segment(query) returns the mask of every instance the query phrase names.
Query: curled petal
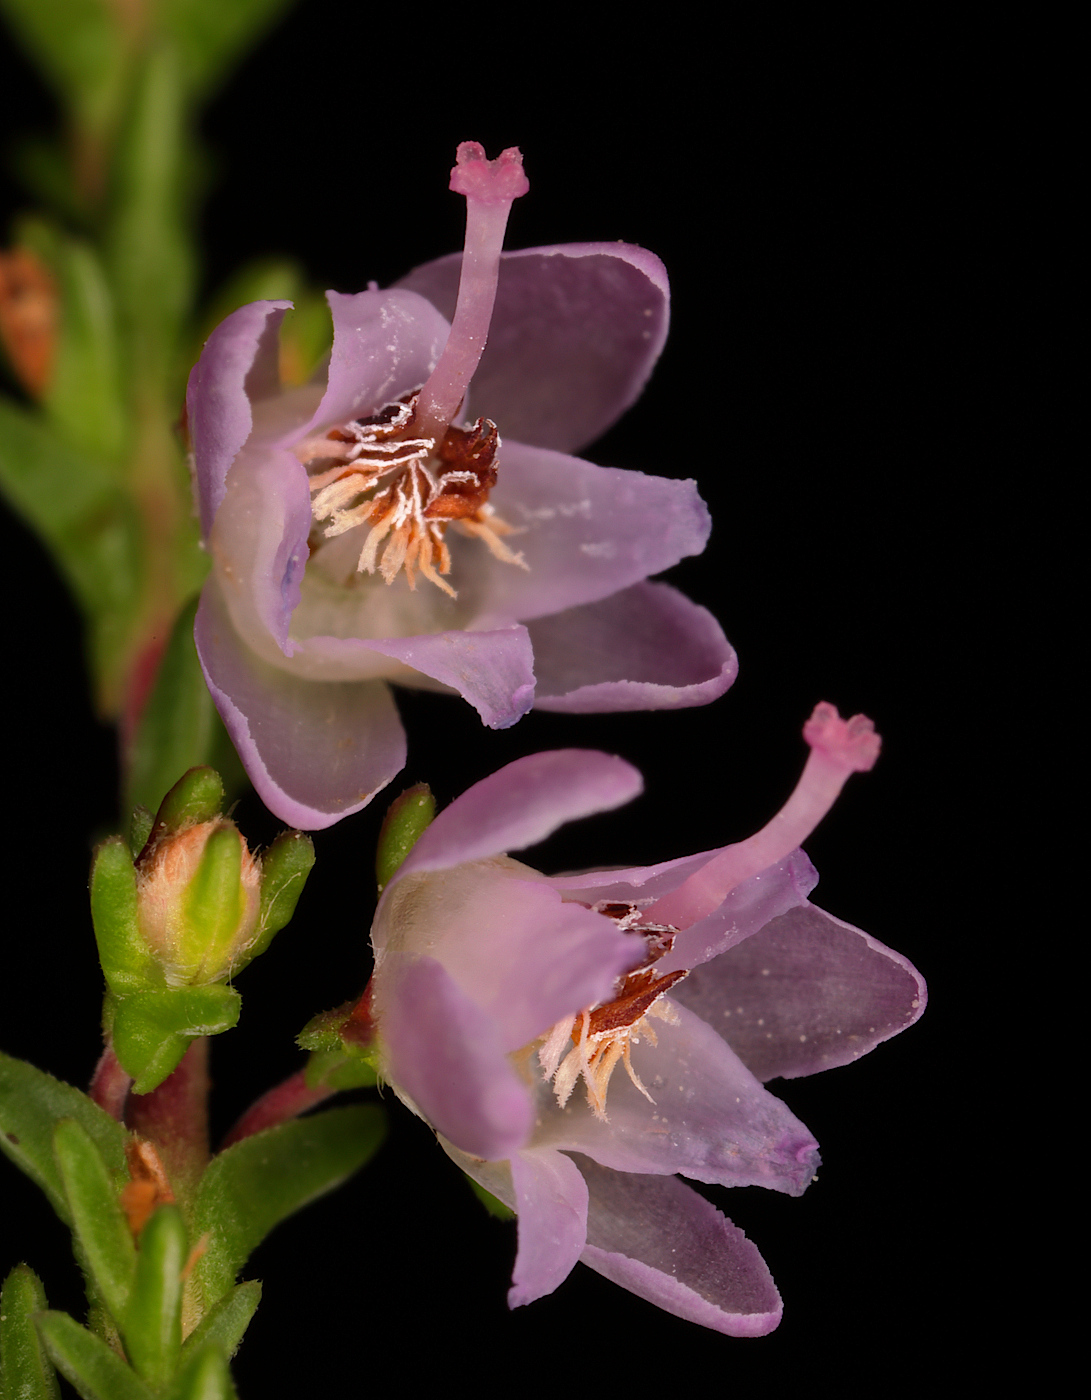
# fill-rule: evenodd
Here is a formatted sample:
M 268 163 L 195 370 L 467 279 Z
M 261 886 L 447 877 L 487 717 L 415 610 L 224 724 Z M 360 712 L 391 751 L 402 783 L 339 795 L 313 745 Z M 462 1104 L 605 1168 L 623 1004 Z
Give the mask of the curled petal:
M 923 979 L 908 960 L 858 929 L 806 902 L 769 922 L 757 935 L 701 968 L 677 987 L 677 998 L 721 1033 L 750 1070 L 760 1079 L 799 1077 L 851 1062 L 909 1026 L 922 1014 L 927 1000 Z
M 208 687 L 249 775 L 264 803 L 288 825 L 321 830 L 366 805 L 401 769 L 405 761 L 405 737 L 390 694 L 383 682 L 313 682 L 273 667 L 249 649 L 233 627 L 215 580 L 210 579 L 203 593 L 195 625 L 197 651 Z
M 455 631 L 370 641 L 368 647 L 454 689 L 473 705 L 486 725 L 493 729 L 506 728 L 518 721 L 532 706 L 535 692 L 534 657 L 526 627 L 514 625 L 490 631 Z
M 588 1215 L 588 1188 L 580 1171 L 570 1158 L 560 1152 L 548 1150 L 517 1152 L 510 1161 L 515 1211 L 518 1217 L 518 1250 L 508 1302 L 512 1308 L 530 1303 L 554 1291 L 573 1269 L 585 1246 Z
M 538 619 L 529 625 L 538 683 L 536 708 L 573 713 L 681 708 L 706 704 L 726 691 L 737 677 L 737 658 L 713 615 L 665 583 L 641 582 L 601 600 Z
M 762 1336 L 777 1327 L 782 1313 L 782 1300 L 764 1260 L 745 1234 L 678 1178 L 612 1172 L 584 1158 L 576 1159 L 589 1191 L 587 1245 L 581 1257 L 585 1264 L 667 1312 L 731 1336 Z
M 381 985 L 377 983 L 375 1010 L 381 1021 L 385 1076 L 427 1121 L 466 1153 L 489 1160 L 508 1157 L 526 1142 L 533 1124 L 532 1098 L 507 1061 L 494 1020 L 461 990 L 439 962 L 429 957 L 411 958 L 395 952 L 387 957 Z
M 693 482 L 598 466 L 570 456 L 505 440 L 500 451 L 498 483 L 490 498 L 501 518 L 523 532 L 510 538 L 528 564 L 526 572 L 485 554 L 474 567 L 483 579 L 480 625 L 513 618 L 525 621 L 607 597 L 704 550 L 710 530 L 709 514 Z
M 258 301 L 237 309 L 214 330 L 189 378 L 186 400 L 188 428 L 193 450 L 202 533 L 207 538 L 224 493 L 227 472 L 250 435 L 253 424 L 251 398 L 274 392 L 279 383 L 276 367 L 279 325 L 291 302 Z
M 677 1172 L 697 1180 L 735 1186 L 758 1185 L 792 1195 L 801 1195 L 814 1176 L 819 1161 L 816 1141 L 802 1123 L 758 1081 L 715 1030 L 683 1006 L 674 1005 L 678 1023 L 653 1022 L 658 1046 L 649 1045 L 644 1035 L 632 1050 L 633 1069 L 654 1100 L 651 1106 L 619 1068 L 613 1075 L 607 1097 L 607 1120 L 596 1117 L 581 1096 L 574 1095 L 564 1110 L 551 1108 L 536 1134 L 535 1143 L 581 1152 L 618 1171 L 669 1174 Z
M 512 850 L 518 850 L 542 840 L 566 822 L 616 807 L 634 798 L 642 789 L 642 780 L 637 770 L 620 758 L 595 751 L 568 749 L 540 753 L 516 760 L 468 789 L 439 814 L 415 845 L 395 878 L 413 871 L 438 870 Z
M 599 437 L 639 395 L 663 347 L 669 322 L 669 287 L 662 261 L 642 248 L 618 243 L 588 243 L 529 249 L 503 254 L 489 340 L 473 380 L 472 412 L 490 417 L 513 439 L 573 453 Z M 423 294 L 450 321 L 454 313 L 463 255 L 454 254 L 420 266 L 397 284 Z
M 513 1052 L 540 1035 L 574 1008 L 594 1004 L 610 996 L 616 977 L 638 961 L 643 951 L 609 920 L 576 904 L 562 904 L 559 894 L 533 875 L 526 867 L 505 858 L 471 863 L 441 874 L 410 874 L 393 882 L 378 911 L 372 933 L 379 982 L 386 976 L 385 958 L 392 949 L 416 956 L 424 952 L 441 963 L 465 994 L 492 1018 L 504 1052 Z

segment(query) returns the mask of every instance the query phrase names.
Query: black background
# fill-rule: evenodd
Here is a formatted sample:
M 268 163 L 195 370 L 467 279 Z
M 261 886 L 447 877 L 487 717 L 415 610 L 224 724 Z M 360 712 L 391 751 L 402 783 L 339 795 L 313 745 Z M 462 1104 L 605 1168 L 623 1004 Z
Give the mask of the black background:
M 391 1361 L 410 1388 L 465 1382 L 477 1390 L 682 1386 L 713 1372 L 725 1386 L 825 1384 L 897 1394 L 916 1386 L 927 1355 L 960 1324 L 975 1286 L 974 1174 L 968 1159 L 969 1029 L 982 920 L 968 875 L 982 859 L 973 805 L 988 756 L 991 678 L 1016 670 L 1021 615 L 1009 612 L 1006 650 L 990 630 L 1003 554 L 997 543 L 995 490 L 1014 453 L 1006 370 L 1020 255 L 1014 230 L 1031 159 L 1019 118 L 1025 64 L 987 37 L 774 16 L 698 31 L 682 10 L 653 26 L 563 5 L 531 16 L 449 14 L 436 20 L 307 0 L 249 58 L 202 123 L 214 164 L 202 222 L 210 290 L 244 257 L 283 250 L 301 256 L 318 284 L 352 292 L 459 246 L 464 203 L 445 189 L 457 141 L 522 146 L 532 190 L 513 210 L 508 246 L 619 238 L 657 251 L 672 277 L 671 339 L 642 401 L 586 455 L 601 463 L 697 479 L 715 522 L 709 549 L 668 576 L 717 615 L 740 655 L 740 679 L 719 702 L 685 713 L 581 717 L 532 714 L 506 733 L 483 731 L 469 706 L 429 694 L 399 693 L 410 742 L 405 781 L 429 780 L 442 802 L 510 759 L 547 747 L 578 745 L 619 752 L 644 770 L 646 793 L 627 810 L 570 827 L 529 858 L 544 869 L 658 861 L 739 838 L 758 828 L 787 796 L 805 756 L 799 726 L 819 698 L 872 716 L 886 741 L 878 768 L 856 779 L 807 847 L 822 875 L 816 900 L 911 957 L 929 981 L 933 1002 L 920 1025 L 851 1068 L 772 1086 L 817 1135 L 825 1159 L 819 1182 L 799 1201 L 754 1190 L 708 1193 L 761 1247 L 786 1301 L 781 1329 L 761 1341 L 732 1341 L 663 1314 L 580 1267 L 554 1295 L 511 1315 L 504 1306 L 515 1233 L 486 1217 L 424 1128 L 388 1095 L 392 1134 L 371 1169 L 281 1228 L 251 1261 L 266 1294 L 235 1367 L 244 1398 L 381 1384 Z M 74 610 L 36 543 L 4 517 L 7 858 L 29 895 L 22 917 L 6 919 L 0 1043 L 74 1083 L 86 1083 L 97 1055 L 98 978 L 85 899 L 89 844 L 115 824 L 113 738 L 89 713 Z M 252 1097 L 300 1063 L 291 1038 L 312 1014 L 357 992 L 367 977 L 372 855 L 382 802 L 316 838 L 319 862 L 294 923 L 242 978 L 243 1023 L 214 1044 L 215 1124 L 224 1131 Z M 53 1305 L 81 1309 L 66 1236 L 34 1191 L 5 1164 L 2 1268 L 24 1257 L 43 1272 Z M 51 104 L 17 54 L 4 46 L 3 124 L 14 134 L 49 126 Z M 243 831 L 266 842 L 277 827 L 251 795 L 238 808 Z M 24 198 L 5 182 L 4 216 Z

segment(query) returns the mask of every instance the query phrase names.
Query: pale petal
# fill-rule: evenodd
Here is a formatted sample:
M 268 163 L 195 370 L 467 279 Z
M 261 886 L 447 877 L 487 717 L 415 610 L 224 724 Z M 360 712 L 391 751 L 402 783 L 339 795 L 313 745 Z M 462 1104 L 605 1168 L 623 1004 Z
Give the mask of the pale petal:
M 495 729 L 506 728 L 518 721 L 533 705 L 535 685 L 534 660 L 530 639 L 525 628 L 517 625 L 488 631 L 448 631 L 435 634 L 369 641 L 370 648 L 454 689 L 477 710 L 484 724 Z
M 449 324 L 427 300 L 410 291 L 391 290 L 386 292 L 368 291 L 352 295 L 327 292 L 334 325 L 334 339 L 325 394 L 309 421 L 278 436 L 276 445 L 287 447 L 312 432 L 368 415 L 401 395 L 420 387 L 434 368 L 449 334 Z
M 581 1172 L 568 1156 L 548 1149 L 541 1151 L 526 1151 L 513 1154 L 510 1165 L 516 1213 L 518 1217 L 518 1249 L 508 1301 L 510 1308 L 525 1305 L 554 1291 L 570 1273 L 585 1247 L 588 1217 L 588 1190 Z
M 737 677 L 737 658 L 715 618 L 669 585 L 643 581 L 601 600 L 533 621 L 529 626 L 538 685 L 535 708 L 574 713 L 681 708 L 706 704 L 726 691 Z
M 697 1180 L 735 1186 L 757 1185 L 795 1195 L 801 1194 L 813 1177 L 819 1163 L 816 1140 L 782 1102 L 767 1091 L 712 1028 L 684 1007 L 676 1005 L 678 1025 L 653 1020 L 658 1048 L 643 1038 L 632 1050 L 633 1068 L 654 1099 L 652 1106 L 634 1087 L 622 1067 L 615 1069 L 605 1102 L 608 1122 L 595 1117 L 578 1090 L 564 1110 L 548 1107 L 544 1088 L 538 1097 L 542 1120 L 534 1142 L 583 1153 L 616 1170 L 663 1174 L 680 1173 Z
M 528 567 L 524 571 L 480 551 L 475 566 L 484 581 L 477 584 L 482 605 L 477 624 L 484 627 L 510 618 L 525 621 L 604 598 L 703 550 L 710 531 L 709 515 L 693 481 L 672 479 L 595 465 L 577 458 L 505 440 L 500 451 L 498 482 L 489 499 L 500 517 L 522 533 L 506 537 L 508 545 L 522 554 Z
M 526 1142 L 534 1122 L 531 1096 L 512 1069 L 504 1053 L 494 1021 L 465 995 L 437 960 L 392 953 L 384 965 L 382 980 L 375 983 L 375 1009 L 381 1023 L 385 1076 L 426 1120 L 465 1152 L 488 1159 L 507 1158 Z
M 310 499 L 306 474 L 301 464 L 288 452 L 267 447 L 253 447 L 242 450 L 228 474 L 223 501 L 217 513 L 209 544 L 218 581 L 235 627 L 247 644 L 269 662 L 282 665 L 276 651 L 290 658 L 295 648 L 287 638 L 293 613 L 299 601 L 301 583 L 308 556 L 307 538 L 311 523 Z
M 634 798 L 642 789 L 642 780 L 637 770 L 620 758 L 590 750 L 566 749 L 535 754 L 516 760 L 471 787 L 441 812 L 417 842 L 400 869 L 397 879 L 411 871 L 437 870 L 535 844 L 567 821 L 609 810 Z
M 252 431 L 251 395 L 258 397 L 270 391 L 275 381 L 277 336 L 284 311 L 292 306 L 290 302 L 259 301 L 236 309 L 213 331 L 190 375 L 186 399 L 188 430 L 193 450 L 198 501 L 202 535 L 207 537 L 222 499 L 227 472 Z
M 392 950 L 414 956 L 426 954 L 441 963 L 465 994 L 488 1014 L 497 1029 L 504 1052 L 513 1052 L 549 1030 L 561 1017 L 610 997 L 616 977 L 641 958 L 642 947 L 620 931 L 612 921 L 577 904 L 563 904 L 559 895 L 525 866 L 503 857 L 493 857 L 438 873 L 409 873 L 394 881 L 381 902 L 372 931 L 379 979 L 386 976 L 385 958 Z
M 766 924 L 757 935 L 701 968 L 674 989 L 674 996 L 721 1033 L 750 1070 L 760 1079 L 799 1077 L 852 1061 L 908 1027 L 922 1014 L 927 999 L 923 979 L 908 960 L 863 932 L 806 902 Z
M 269 809 L 291 826 L 321 830 L 366 805 L 401 769 L 405 761 L 405 737 L 389 692 L 381 682 L 327 683 L 304 680 L 269 665 L 248 648 L 235 631 L 214 580 L 208 580 L 194 625 L 196 646 L 208 687 L 254 786 Z
M 504 437 L 572 453 L 599 437 L 639 395 L 665 343 L 669 317 L 669 291 L 666 272 L 659 258 L 643 249 L 619 243 L 587 243 L 528 249 L 503 254 L 489 339 L 471 388 L 471 410 L 496 420 Z M 462 261 L 460 252 L 419 267 L 397 283 L 426 296 L 448 320 L 453 316 Z
M 587 1244 L 581 1260 L 616 1283 L 670 1313 L 731 1336 L 762 1336 L 773 1330 L 781 1319 L 782 1303 L 771 1274 L 756 1247 L 708 1202 L 674 1177 L 612 1172 L 583 1157 L 576 1159 L 589 1191 Z

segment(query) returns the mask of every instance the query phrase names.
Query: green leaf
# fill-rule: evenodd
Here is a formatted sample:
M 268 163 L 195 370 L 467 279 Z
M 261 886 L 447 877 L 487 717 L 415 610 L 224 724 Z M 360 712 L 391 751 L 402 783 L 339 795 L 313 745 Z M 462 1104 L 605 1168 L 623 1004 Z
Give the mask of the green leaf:
M 79 1324 L 65 1313 L 50 1311 L 39 1315 L 36 1322 L 52 1362 L 85 1400 L 154 1400 L 154 1393 L 103 1340 Z
M 283 832 L 262 855 L 262 879 L 258 937 L 247 953 L 248 962 L 266 950 L 274 937 L 291 919 L 315 860 L 314 843 L 300 831 Z
M 219 983 L 203 987 L 182 987 L 135 993 L 118 999 L 113 1012 L 112 1035 L 115 1052 L 121 1065 L 135 1080 L 133 1092 L 146 1095 L 163 1082 L 178 1064 L 189 1044 L 195 1037 L 216 1035 L 237 1025 L 242 1000 L 235 990 Z
M 198 601 L 195 597 L 179 614 L 163 657 L 149 701 L 144 708 L 130 756 L 126 807 L 142 804 L 155 811 L 181 773 L 212 763 L 222 728 L 198 662 L 193 637 L 194 620 Z M 220 800 L 224 797 L 221 781 Z
M 92 1138 L 75 1119 L 62 1119 L 54 1129 L 54 1153 L 67 1200 L 74 1233 L 105 1305 L 116 1319 L 123 1317 L 132 1285 L 136 1261 L 135 1247 L 110 1169 Z
M 420 836 L 434 818 L 436 809 L 435 800 L 427 784 L 418 784 L 403 791 L 388 808 L 378 839 L 376 855 L 376 874 L 380 894 L 401 865 Z
M 209 1234 L 209 1247 L 194 1267 L 195 1282 L 208 1305 L 217 1300 L 234 1284 L 236 1276 L 251 1253 L 274 1226 L 317 1197 L 335 1188 L 363 1165 L 377 1149 L 385 1133 L 385 1120 L 381 1108 L 362 1105 L 333 1109 L 260 1132 L 229 1147 L 214 1158 L 202 1179 L 195 1208 L 194 1235 Z
M 181 54 L 187 87 L 200 93 L 206 91 L 224 76 L 228 67 L 270 27 L 290 4 L 292 0 L 232 0 L 228 5 L 221 0 L 160 0 L 158 8 L 161 28 L 174 39 Z
M 91 913 L 101 964 L 109 987 L 117 994 L 142 991 L 163 983 L 163 976 L 140 933 L 136 873 L 129 848 L 121 837 L 112 837 L 98 847 L 93 858 L 90 891 Z
M 127 1354 L 135 1370 L 155 1388 L 163 1387 L 173 1374 L 181 1351 L 181 1311 L 183 1287 L 182 1271 L 188 1254 L 187 1234 L 181 1211 L 175 1205 L 161 1205 L 152 1215 L 141 1232 L 134 1280 L 128 1308 L 120 1321 Z
M 214 1340 L 209 1340 L 196 1350 L 180 1371 L 174 1382 L 165 1393 L 164 1400 L 237 1400 L 237 1394 L 229 1370 L 227 1358 L 221 1348 Z
M 5 1400 L 60 1400 L 59 1386 L 53 1366 L 45 1355 L 31 1316 L 46 1310 L 47 1302 L 43 1286 L 34 1272 L 24 1264 L 12 1269 L 0 1292 L 0 1395 Z
M 94 1142 L 109 1171 L 117 1176 L 119 1186 L 126 1173 L 124 1150 L 127 1137 L 125 1129 L 84 1094 L 27 1063 L 0 1053 L 0 1148 L 42 1190 L 61 1219 L 71 1225 L 68 1202 L 53 1152 L 53 1133 L 58 1121 L 69 1117 L 79 1123 Z
M 250 1281 L 236 1286 L 224 1295 L 205 1315 L 182 1346 L 183 1362 L 208 1341 L 214 1341 L 222 1348 L 229 1360 L 235 1353 L 260 1301 L 263 1286 L 257 1281 Z
M 126 436 L 126 407 L 120 379 L 116 320 L 113 299 L 97 254 L 87 242 L 71 238 L 39 217 L 22 221 L 15 230 L 15 241 L 30 248 L 51 269 L 57 280 L 61 315 L 55 358 L 44 402 L 46 410 L 68 440 L 106 462 L 120 462 Z

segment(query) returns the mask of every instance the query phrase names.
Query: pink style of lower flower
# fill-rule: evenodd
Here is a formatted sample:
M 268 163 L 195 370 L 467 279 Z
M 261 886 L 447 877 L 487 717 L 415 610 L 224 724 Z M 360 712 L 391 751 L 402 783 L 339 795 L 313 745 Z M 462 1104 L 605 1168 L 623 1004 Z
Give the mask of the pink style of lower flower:
M 365 805 L 405 764 L 405 738 L 386 682 L 459 692 L 492 728 L 512 725 L 532 706 L 574 712 L 680 707 L 707 703 L 728 688 L 737 672 L 734 654 L 713 617 L 669 586 L 647 579 L 705 547 L 711 524 L 693 482 L 600 467 L 569 455 L 600 435 L 640 393 L 666 339 L 669 299 L 665 270 L 652 253 L 624 244 L 576 244 L 501 253 L 509 206 L 528 188 L 518 150 L 488 162 L 476 143 L 462 144 L 450 185 L 468 200 L 465 252 L 419 267 L 392 290 L 329 295 L 335 338 L 326 383 L 283 391 L 277 369 L 279 323 L 290 302 L 257 302 L 234 311 L 211 335 L 189 381 L 187 407 L 202 528 L 214 565 L 198 611 L 195 640 L 208 685 L 254 785 L 268 806 L 288 824 L 311 829 L 327 826 Z
M 730 847 L 654 866 L 549 878 L 501 853 L 539 841 L 567 820 L 615 807 L 639 793 L 641 776 L 623 760 L 593 751 L 563 750 L 520 759 L 471 788 L 441 813 L 417 842 L 380 901 L 372 933 L 376 964 L 370 991 L 384 1074 L 401 1098 L 436 1129 L 449 1156 L 518 1215 L 518 1250 L 509 1304 L 525 1304 L 555 1289 L 579 1260 L 673 1314 L 736 1337 L 766 1334 L 780 1322 L 782 1302 L 762 1256 L 744 1234 L 675 1175 L 728 1186 L 758 1185 L 797 1196 L 812 1182 L 819 1160 L 814 1137 L 762 1083 L 775 1076 L 796 1077 L 848 1063 L 916 1021 L 925 1006 L 925 984 L 908 960 L 808 902 L 818 875 L 799 846 L 833 802 L 849 774 L 873 765 L 880 741 L 864 717 L 842 721 L 832 706 L 820 705 L 803 732 L 812 750 L 800 782 L 785 806 L 757 835 Z

